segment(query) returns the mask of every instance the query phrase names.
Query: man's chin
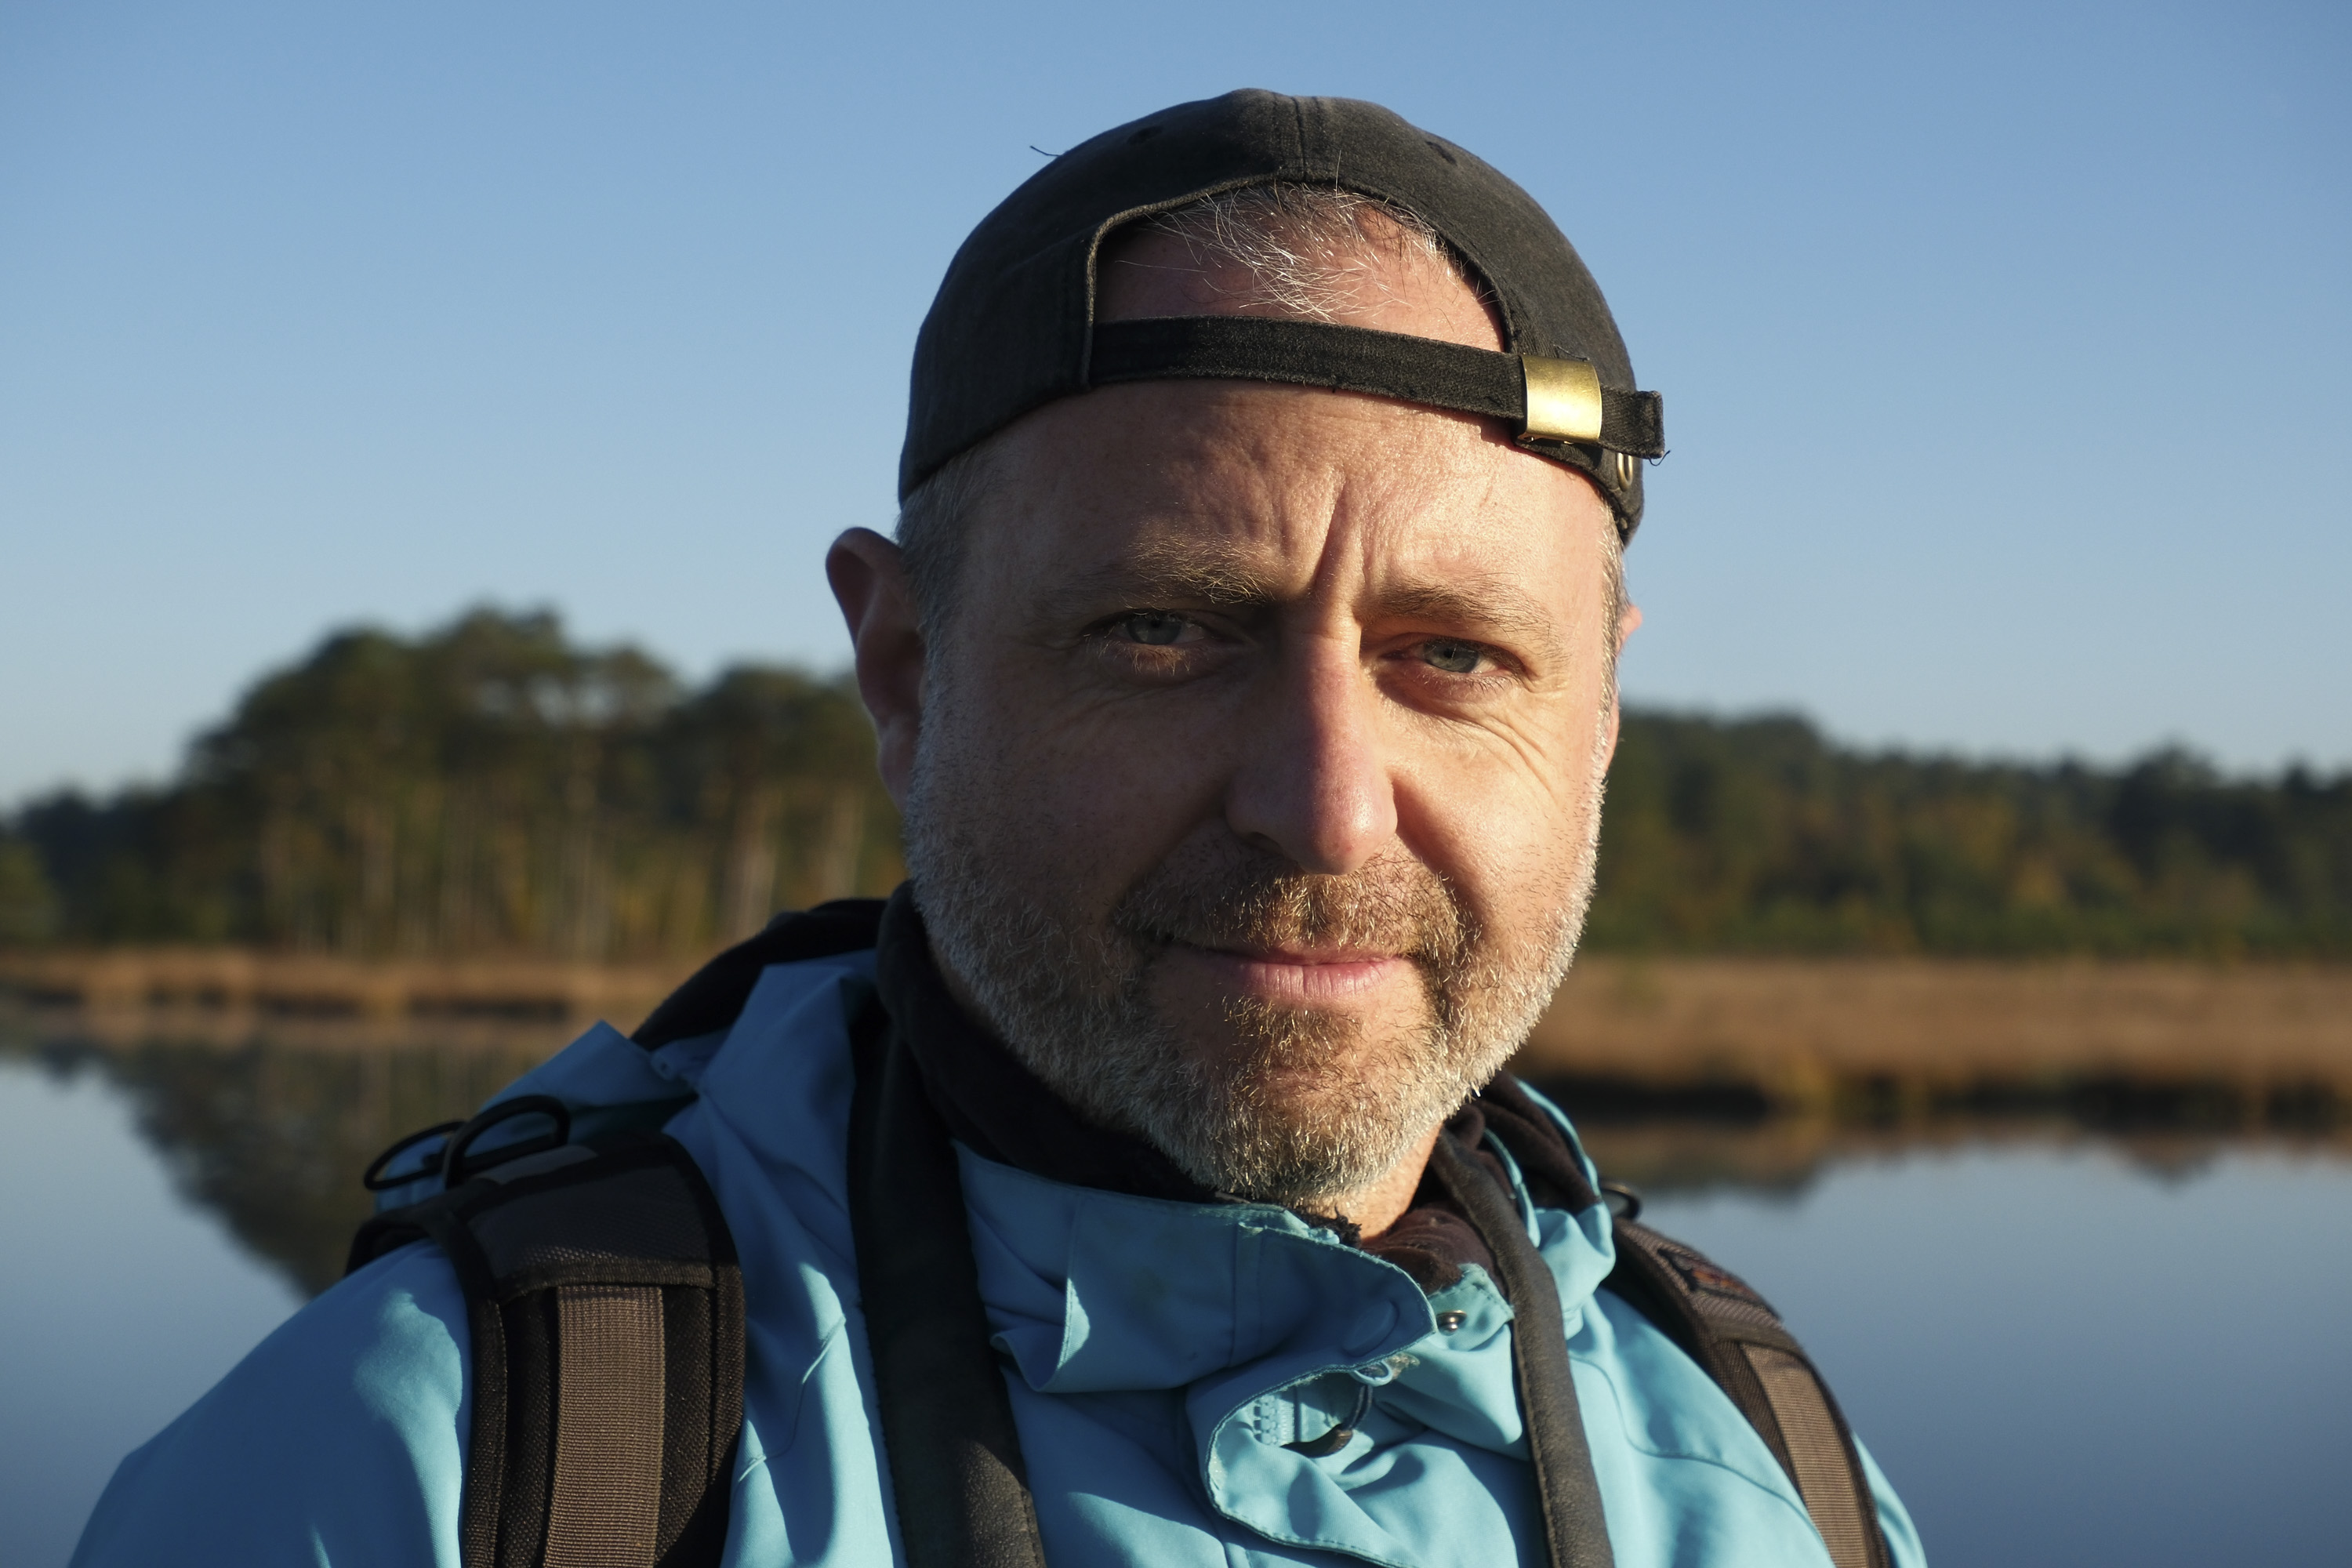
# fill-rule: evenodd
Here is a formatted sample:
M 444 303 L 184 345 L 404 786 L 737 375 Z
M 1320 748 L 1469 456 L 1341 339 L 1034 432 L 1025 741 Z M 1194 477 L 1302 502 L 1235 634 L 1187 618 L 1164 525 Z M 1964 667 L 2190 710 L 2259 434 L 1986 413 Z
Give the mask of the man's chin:
M 1395 1099 L 1381 1100 L 1359 1092 L 1334 1093 L 1329 1079 L 1312 1084 L 1274 1074 L 1227 1082 L 1210 1105 L 1194 1107 L 1181 1121 L 1189 1136 L 1161 1149 L 1209 1185 L 1234 1195 L 1297 1208 L 1329 1211 L 1342 1195 L 1379 1179 L 1406 1152 L 1417 1129 L 1405 1126 Z
M 1213 1028 L 1176 1032 L 1193 1070 L 1186 1075 L 1213 1107 L 1209 1120 L 1223 1126 L 1228 1135 L 1262 1149 L 1324 1150 L 1370 1143 L 1382 1145 L 1411 1131 L 1400 1124 L 1427 1110 L 1432 1068 L 1430 1022 L 1424 1010 L 1403 1017 L 1366 1016 L 1348 1009 L 1276 1007 L 1244 1000 L 1229 1003 Z
M 1260 1201 L 1318 1209 L 1387 1173 L 1421 1133 L 1453 1110 L 1465 1090 L 1445 1037 L 1417 983 L 1411 995 L 1381 1007 L 1295 1007 L 1227 995 L 1179 999 L 1153 975 L 1122 1017 L 1106 1012 L 1099 1026 L 1077 1035 L 1052 1027 L 1006 1033 L 1017 1054 L 1066 1100 L 1099 1123 L 1141 1137 L 1206 1187 Z

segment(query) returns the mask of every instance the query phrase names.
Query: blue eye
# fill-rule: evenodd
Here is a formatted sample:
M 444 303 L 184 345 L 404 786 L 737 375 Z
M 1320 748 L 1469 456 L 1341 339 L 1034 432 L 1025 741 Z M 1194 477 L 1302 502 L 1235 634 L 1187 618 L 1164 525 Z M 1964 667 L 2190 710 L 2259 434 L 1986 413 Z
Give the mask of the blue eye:
M 1118 625 L 1130 641 L 1146 646 L 1169 646 L 1177 643 L 1192 624 L 1183 617 L 1167 613 L 1145 611 L 1126 616 Z
M 1422 646 L 1421 656 L 1427 664 L 1447 673 L 1465 674 L 1475 673 L 1485 656 L 1485 649 L 1476 644 L 1450 639 L 1436 639 Z

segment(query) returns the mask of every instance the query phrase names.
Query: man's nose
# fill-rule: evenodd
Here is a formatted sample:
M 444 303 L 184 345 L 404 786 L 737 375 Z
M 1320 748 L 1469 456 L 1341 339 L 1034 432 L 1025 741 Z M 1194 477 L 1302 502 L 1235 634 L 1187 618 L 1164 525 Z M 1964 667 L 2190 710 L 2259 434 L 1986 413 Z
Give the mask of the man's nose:
M 1311 874 L 1350 873 L 1382 850 L 1396 835 L 1396 805 L 1378 709 L 1381 699 L 1352 642 L 1319 637 L 1295 644 L 1269 675 L 1260 700 L 1250 709 L 1226 802 L 1227 825 L 1245 841 L 1282 856 Z

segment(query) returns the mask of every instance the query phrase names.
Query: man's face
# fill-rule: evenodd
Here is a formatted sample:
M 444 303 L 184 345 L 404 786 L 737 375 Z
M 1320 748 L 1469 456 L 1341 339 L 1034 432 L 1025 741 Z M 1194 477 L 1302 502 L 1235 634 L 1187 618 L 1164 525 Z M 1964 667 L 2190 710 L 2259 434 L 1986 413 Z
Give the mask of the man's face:
M 1565 969 L 1589 889 L 1599 781 L 1612 737 L 1606 508 L 1574 473 L 1519 451 L 1481 421 L 1374 399 L 1243 383 L 1166 383 L 1117 386 L 1046 406 L 999 438 L 950 611 L 927 650 L 906 806 L 917 891 L 948 976 L 1048 1083 L 1084 1111 L 1149 1138 L 1204 1183 L 1255 1197 L 1302 1204 L 1376 1179 L 1503 1063 Z

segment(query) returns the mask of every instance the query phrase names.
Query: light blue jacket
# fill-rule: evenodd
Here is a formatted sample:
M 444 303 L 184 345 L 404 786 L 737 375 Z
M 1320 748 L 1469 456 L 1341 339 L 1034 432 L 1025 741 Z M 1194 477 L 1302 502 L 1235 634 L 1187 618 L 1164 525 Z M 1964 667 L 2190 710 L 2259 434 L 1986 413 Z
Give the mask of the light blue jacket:
M 1239 1565 L 1366 1562 L 1401 1568 L 1474 1568 L 1544 1560 L 1508 1353 L 1511 1312 L 1480 1269 L 1433 1300 L 1403 1272 L 1273 1206 L 1186 1205 L 1067 1186 L 960 1152 L 982 1289 L 1001 1350 L 1048 1558 L 1056 1564 Z M 740 1247 L 748 1305 L 749 1369 L 725 1562 L 749 1568 L 892 1563 L 896 1529 L 873 1399 L 844 1190 L 850 1072 L 846 1022 L 870 983 L 871 953 L 770 968 L 731 1029 L 646 1052 L 602 1025 L 509 1089 L 595 1109 L 696 1095 L 667 1125 L 707 1173 Z M 173 1564 L 458 1566 L 459 1496 L 469 1420 L 467 1318 L 457 1280 L 440 1252 L 420 1244 L 381 1259 L 308 1304 L 176 1422 L 122 1462 L 73 1560 L 83 1568 Z M 1520 1205 L 1560 1288 L 1576 1386 L 1620 1568 L 1827 1568 L 1828 1556 L 1790 1482 L 1737 1408 L 1682 1351 L 1600 1285 L 1613 1258 L 1606 1208 L 1574 1215 L 1530 1206 Z M 1373 1385 L 1371 1413 L 1339 1454 L 1314 1459 L 1282 1447 L 1351 1408 L 1360 1382 Z M 1874 1465 L 1870 1473 L 1897 1568 L 1924 1563 L 1909 1518 Z M 1451 1334 L 1433 1326 L 1446 1310 L 1466 1314 Z

